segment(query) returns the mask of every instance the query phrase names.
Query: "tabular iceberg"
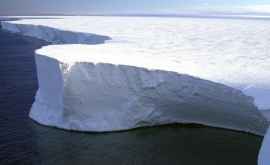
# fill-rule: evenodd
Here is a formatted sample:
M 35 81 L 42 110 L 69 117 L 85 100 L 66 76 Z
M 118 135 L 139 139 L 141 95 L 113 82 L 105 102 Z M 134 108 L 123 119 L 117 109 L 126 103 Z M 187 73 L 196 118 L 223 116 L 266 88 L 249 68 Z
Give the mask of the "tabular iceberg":
M 84 35 L 91 37 L 87 33 L 83 33 L 71 32 L 71 37 L 63 37 L 59 40 L 59 29 L 35 25 L 11 23 L 3 23 L 3 28 L 26 35 L 37 37 L 55 43 L 69 43 L 68 45 L 55 45 L 44 47 L 36 51 L 36 59 L 39 87 L 29 116 L 41 124 L 67 129 L 85 131 L 95 131 L 99 132 L 108 131 L 123 130 L 140 127 L 172 123 L 197 123 L 212 126 L 244 131 L 264 136 L 268 123 L 254 104 L 253 98 L 245 95 L 241 91 L 222 84 L 194 77 L 183 73 L 182 67 L 189 68 L 195 65 L 186 60 L 183 66 L 172 57 L 176 54 L 161 55 L 159 50 L 151 52 L 151 45 L 145 50 L 144 45 L 138 46 L 138 41 L 133 38 L 122 38 L 130 41 L 122 43 L 121 39 L 115 40 L 112 36 L 112 42 L 98 45 L 72 45 L 71 43 L 87 43 Z M 101 36 L 102 43 L 111 37 Z M 265 81 L 264 76 L 259 80 Z M 60 36 L 64 35 L 63 29 Z
M 155 59 L 155 62 L 140 53 L 136 56 L 126 57 L 132 50 L 119 51 L 118 46 L 102 44 L 104 45 L 70 45 L 67 47 L 63 45 L 48 46 L 36 51 L 36 58 L 39 86 L 35 102 L 32 107 L 30 115 L 33 119 L 43 124 L 66 129 L 101 132 L 105 131 L 124 130 L 144 126 L 148 126 L 172 123 L 198 123 L 212 126 L 244 131 L 262 135 L 264 134 L 267 127 L 267 123 L 255 106 L 252 98 L 244 95 L 241 91 L 228 87 L 224 85 L 169 71 L 161 68 L 170 64 L 163 60 Z

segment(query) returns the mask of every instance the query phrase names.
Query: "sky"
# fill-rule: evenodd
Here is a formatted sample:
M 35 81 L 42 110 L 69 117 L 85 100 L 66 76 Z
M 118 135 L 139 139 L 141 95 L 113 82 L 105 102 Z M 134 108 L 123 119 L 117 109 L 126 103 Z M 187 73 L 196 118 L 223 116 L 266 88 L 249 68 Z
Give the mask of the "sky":
M 258 13 L 270 13 L 270 0 L 0 0 L 0 15 L 19 15 L 52 14 L 73 14 L 77 15 L 88 14 L 175 14 L 199 12 L 200 13 L 222 12 L 229 13 L 239 13 L 243 12 Z

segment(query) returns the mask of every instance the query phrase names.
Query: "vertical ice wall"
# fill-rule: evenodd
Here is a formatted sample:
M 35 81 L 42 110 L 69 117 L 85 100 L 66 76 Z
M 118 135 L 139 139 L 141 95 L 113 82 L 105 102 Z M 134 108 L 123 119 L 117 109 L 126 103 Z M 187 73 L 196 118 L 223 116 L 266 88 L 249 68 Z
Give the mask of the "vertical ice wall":
M 107 131 L 124 130 L 138 127 L 174 123 L 195 123 L 218 127 L 244 131 L 262 135 L 264 134 L 267 127 L 267 123 L 265 119 L 253 104 L 253 99 L 245 95 L 240 91 L 224 85 L 186 75 L 179 74 L 175 72 L 156 70 L 151 70 L 139 66 L 142 64 L 139 59 L 137 66 L 121 65 L 114 64 L 116 56 L 110 56 L 110 54 L 100 54 L 93 49 L 89 53 L 94 59 L 88 58 L 88 61 L 82 62 L 74 62 L 66 61 L 64 57 L 75 56 L 72 53 L 81 51 L 80 56 L 87 57 L 88 52 L 84 48 L 88 49 L 88 46 L 76 45 L 71 46 L 60 45 L 44 47 L 38 51 L 36 56 L 39 84 L 39 90 L 37 93 L 36 100 L 31 110 L 30 116 L 39 123 L 66 129 L 86 131 Z M 106 49 L 106 45 L 99 47 L 102 51 Z M 79 53 L 75 57 L 79 58 Z

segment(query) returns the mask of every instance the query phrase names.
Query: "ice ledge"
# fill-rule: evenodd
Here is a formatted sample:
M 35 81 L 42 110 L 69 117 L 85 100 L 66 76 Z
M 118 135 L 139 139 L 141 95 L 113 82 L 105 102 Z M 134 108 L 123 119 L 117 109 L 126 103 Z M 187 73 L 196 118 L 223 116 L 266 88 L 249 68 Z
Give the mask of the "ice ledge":
M 96 56 L 90 52 L 88 58 L 87 62 L 64 60 L 67 58 L 60 59 L 66 55 L 60 53 L 59 50 L 69 49 L 63 45 L 45 47 L 37 51 L 44 54 L 36 54 L 36 61 L 39 85 L 39 89 L 36 96 L 36 100 L 32 107 L 30 115 L 31 118 L 42 124 L 70 130 L 91 131 L 99 132 L 121 130 L 125 130 L 139 127 L 175 123 L 196 123 L 211 126 L 231 129 L 248 132 L 260 135 L 264 135 L 268 125 L 266 120 L 257 109 L 254 105 L 251 97 L 246 96 L 240 91 L 224 85 L 186 75 L 180 74 L 175 72 L 153 69 L 154 65 L 149 68 L 138 65 L 124 65 L 120 62 L 112 61 L 112 63 L 108 63 L 108 59 L 96 57 L 92 60 L 91 56 Z M 45 51 L 43 50 L 56 50 L 59 54 L 54 51 Z M 83 45 L 77 45 L 80 49 Z

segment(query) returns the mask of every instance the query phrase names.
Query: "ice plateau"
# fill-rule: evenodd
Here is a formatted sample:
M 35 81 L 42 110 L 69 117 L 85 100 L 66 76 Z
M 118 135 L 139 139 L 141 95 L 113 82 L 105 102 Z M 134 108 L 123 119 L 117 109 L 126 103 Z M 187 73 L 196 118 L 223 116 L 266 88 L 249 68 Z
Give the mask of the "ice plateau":
M 223 69 L 214 71 L 218 65 L 212 66 L 207 65 L 216 62 L 224 67 L 228 59 L 224 62 L 211 59 L 207 56 L 194 58 L 185 45 L 185 50 L 174 49 L 178 46 L 174 40 L 181 42 L 188 39 L 193 41 L 199 39 L 191 36 L 177 36 L 173 37 L 167 28 L 172 26 L 176 20 L 166 22 L 152 18 L 142 22 L 141 19 L 133 18 L 131 25 L 126 19 L 110 17 L 105 21 L 99 17 L 84 17 L 79 19 L 80 25 L 76 27 L 77 17 L 69 17 L 60 19 L 32 20 L 23 20 L 12 22 L 3 22 L 1 27 L 10 31 L 46 40 L 55 44 L 67 44 L 65 45 L 50 45 L 36 51 L 36 59 L 39 87 L 30 113 L 30 117 L 42 124 L 68 129 L 86 131 L 96 131 L 101 132 L 105 131 L 124 130 L 138 127 L 174 123 L 197 123 L 212 126 L 244 131 L 262 135 L 266 132 L 268 123 L 254 104 L 253 98 L 246 95 L 242 92 L 256 86 L 265 84 L 265 72 L 256 77 L 258 84 L 252 79 L 242 86 L 246 75 L 243 71 L 234 73 L 239 75 L 232 75 L 231 72 L 241 70 L 238 65 L 234 65 L 228 70 Z M 160 22 L 168 26 L 161 26 L 164 32 L 156 33 L 155 28 Z M 186 26 L 191 30 L 195 22 L 184 22 L 184 30 Z M 241 86 L 243 90 L 232 88 L 233 84 L 237 86 Z M 189 56 L 182 55 L 178 58 L 177 54 L 186 52 Z M 149 33 L 139 33 L 148 29 L 150 28 Z M 96 23 L 89 26 L 89 20 Z M 124 28 L 119 28 L 119 19 L 121 24 Z M 205 37 L 200 32 L 198 37 Z M 105 44 L 92 45 L 90 44 L 105 43 Z M 260 66 L 252 69 L 259 70 Z M 206 26 L 213 26 L 209 22 Z M 201 46 L 202 40 L 197 42 Z

